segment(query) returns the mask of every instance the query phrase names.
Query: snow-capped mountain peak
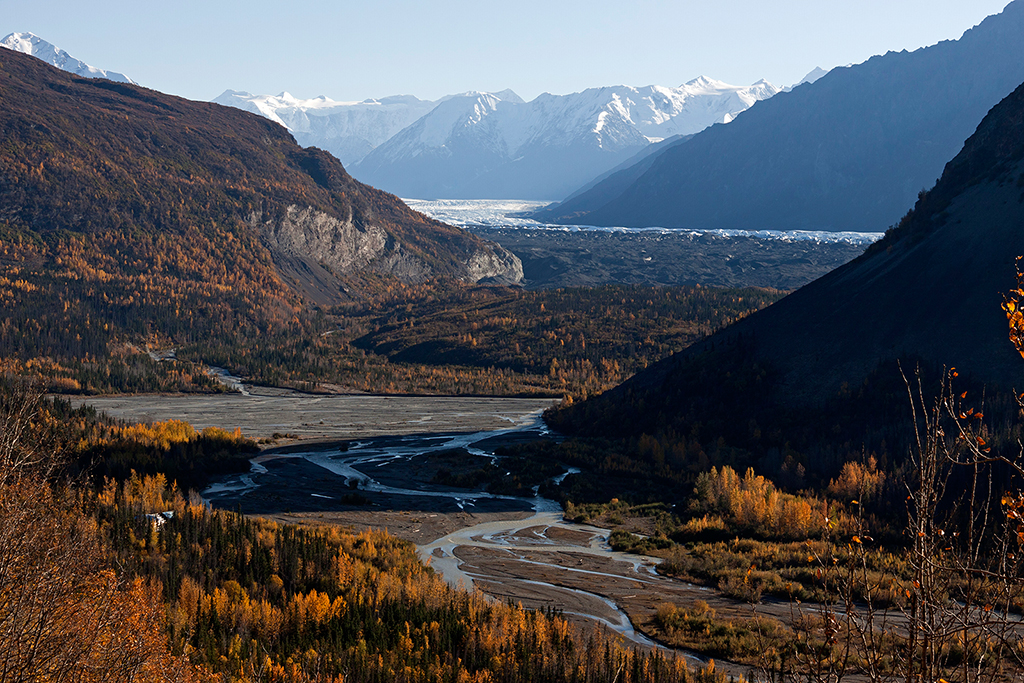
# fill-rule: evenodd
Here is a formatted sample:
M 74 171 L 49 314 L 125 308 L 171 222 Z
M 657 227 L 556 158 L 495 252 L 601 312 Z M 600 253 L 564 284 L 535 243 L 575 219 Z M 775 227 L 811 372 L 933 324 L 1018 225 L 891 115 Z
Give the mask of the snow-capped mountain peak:
M 653 142 L 696 133 L 716 123 L 727 123 L 757 102 L 773 96 L 780 90 L 763 79 L 749 86 L 735 86 L 702 75 L 678 87 L 622 85 L 592 88 L 568 95 L 541 94 L 528 103 L 510 89 L 495 92 L 467 91 L 429 102 L 406 95 L 352 102 L 336 102 L 323 96 L 304 100 L 284 91 L 274 97 L 229 90 L 213 101 L 253 112 L 286 126 L 301 145 L 323 147 L 341 159 L 360 180 L 407 197 L 523 197 L 556 199 L 622 162 Z
M 712 92 L 731 87 L 720 81 L 702 75 L 683 84 L 679 89 L 685 89 L 694 92 L 710 91 Z
M 510 91 L 495 93 L 469 92 L 443 99 L 431 112 L 372 151 L 351 169 L 360 179 L 406 197 L 529 197 L 556 198 L 615 166 L 652 143 L 671 137 L 696 133 L 715 123 L 726 123 L 758 101 L 772 96 L 780 90 L 764 80 L 744 88 L 701 76 L 677 88 L 658 86 L 633 87 L 623 85 L 593 88 L 563 96 L 544 93 L 527 103 Z
M 135 84 L 133 80 L 122 73 L 100 69 L 89 65 L 73 57 L 62 49 L 29 32 L 16 32 L 8 35 L 0 42 L 0 46 L 12 50 L 33 56 L 60 69 L 79 76 L 91 78 L 103 78 L 120 82 Z
M 353 102 L 334 101 L 322 95 L 311 99 L 301 99 L 286 91 L 276 95 L 254 95 L 245 91 L 227 90 L 212 101 L 226 106 L 230 106 L 261 115 L 289 129 L 301 145 L 319 147 L 332 153 L 346 165 L 354 162 L 432 109 L 436 103 L 409 96 L 396 96 Z

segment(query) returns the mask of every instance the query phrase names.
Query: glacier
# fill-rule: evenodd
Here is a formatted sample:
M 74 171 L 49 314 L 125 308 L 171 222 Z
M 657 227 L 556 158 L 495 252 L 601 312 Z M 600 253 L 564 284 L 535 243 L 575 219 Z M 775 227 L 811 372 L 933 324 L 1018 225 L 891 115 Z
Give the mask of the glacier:
M 323 95 L 310 99 L 299 99 L 287 92 L 276 95 L 258 95 L 229 89 L 212 101 L 216 103 L 241 109 L 263 116 L 289 129 L 299 144 L 306 147 L 318 147 L 331 153 L 346 165 L 356 163 L 372 150 L 434 108 L 437 103 L 403 95 L 353 102 L 332 100 Z
M 530 219 L 526 215 L 544 207 L 548 202 L 537 200 L 430 200 L 402 199 L 409 207 L 439 221 L 465 228 L 513 228 L 568 232 L 612 232 L 638 234 L 648 234 L 705 235 L 724 239 L 733 238 L 750 238 L 768 241 L 801 242 L 812 242 L 820 244 L 847 244 L 864 248 L 882 238 L 884 233 L 872 232 L 836 232 L 807 230 L 727 229 L 705 229 L 646 227 L 642 228 L 549 224 Z

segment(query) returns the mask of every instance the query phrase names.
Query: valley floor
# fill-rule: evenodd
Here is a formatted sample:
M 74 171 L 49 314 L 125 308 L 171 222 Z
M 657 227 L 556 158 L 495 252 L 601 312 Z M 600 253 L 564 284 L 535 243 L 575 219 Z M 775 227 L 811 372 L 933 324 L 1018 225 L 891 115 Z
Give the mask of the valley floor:
M 536 421 L 541 411 L 553 405 L 553 399 L 347 395 L 311 395 L 276 389 L 259 390 L 249 386 L 250 395 L 133 395 L 86 397 L 68 397 L 74 406 L 87 404 L 116 418 L 134 422 L 185 420 L 199 430 L 207 427 L 240 428 L 245 436 L 255 439 L 273 439 L 280 445 L 293 442 L 332 441 L 369 437 L 446 432 L 497 430 L 521 426 Z
M 766 287 L 783 290 L 797 289 L 860 255 L 867 244 L 844 241 L 821 241 L 810 239 L 765 239 L 753 236 L 724 236 L 718 234 L 660 230 L 619 232 L 594 230 L 584 231 L 504 227 L 499 228 L 466 226 L 469 230 L 514 252 L 523 262 L 526 287 L 532 289 L 591 286 L 613 283 L 672 286 L 695 285 L 718 287 Z
M 658 606 L 669 602 L 687 609 L 702 601 L 725 618 L 755 616 L 752 605 L 720 595 L 714 590 L 661 576 L 654 569 L 659 559 L 611 551 L 607 543 L 610 530 L 564 520 L 558 504 L 548 499 L 497 495 L 438 486 L 431 479 L 437 460 L 461 448 L 469 460 L 489 459 L 494 448 L 545 434 L 539 414 L 551 401 L 518 399 L 346 396 L 127 396 L 90 398 L 83 401 L 118 418 L 132 421 L 186 419 L 198 428 L 219 425 L 239 426 L 249 436 L 267 439 L 277 433 L 290 435 L 255 459 L 250 474 L 224 478 L 203 493 L 214 506 L 287 523 L 381 529 L 416 544 L 422 557 L 452 584 L 475 588 L 500 601 L 511 600 L 529 608 L 557 608 L 571 621 L 616 631 L 636 646 L 664 648 L 649 637 Z M 787 605 L 758 605 L 758 614 L 790 618 Z M 716 668 L 731 675 L 747 674 L 749 666 L 716 660 Z M 675 650 L 696 665 L 708 659 L 684 650 Z

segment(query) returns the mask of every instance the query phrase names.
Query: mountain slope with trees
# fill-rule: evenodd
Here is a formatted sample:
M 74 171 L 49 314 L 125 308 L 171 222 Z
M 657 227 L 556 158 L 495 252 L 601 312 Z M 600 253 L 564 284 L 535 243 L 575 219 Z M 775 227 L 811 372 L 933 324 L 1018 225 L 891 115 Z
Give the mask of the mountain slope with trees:
M 469 280 L 507 273 L 514 278 L 514 257 L 458 229 L 431 220 L 409 209 L 395 197 L 356 182 L 333 157 L 319 150 L 300 148 L 284 128 L 253 115 L 213 104 L 193 102 L 132 85 L 71 76 L 26 55 L 5 51 L 0 57 L 0 94 L 5 104 L 0 116 L 3 143 L 0 158 L 0 193 L 6 242 L 31 242 L 58 258 L 80 241 L 85 258 L 106 241 L 130 248 L 133 242 L 154 244 L 159 254 L 117 264 L 122 273 L 187 272 L 189 260 L 206 258 L 195 252 L 212 250 L 226 260 L 236 259 L 231 277 L 255 282 L 286 299 L 289 291 L 343 301 L 346 296 L 326 288 L 363 272 L 393 276 L 408 282 L 444 276 Z
M 398 198 L 355 181 L 335 158 L 320 150 L 300 148 L 284 128 L 257 116 L 217 104 L 193 102 L 129 84 L 73 76 L 26 54 L 0 51 L 0 294 L 6 314 L 0 333 L 0 357 L 27 359 L 42 357 L 90 362 L 117 352 L 116 345 L 150 339 L 168 346 L 197 339 L 238 341 L 288 329 L 313 307 L 358 301 L 397 285 L 436 279 L 513 282 L 522 278 L 519 260 L 501 247 L 408 209 Z

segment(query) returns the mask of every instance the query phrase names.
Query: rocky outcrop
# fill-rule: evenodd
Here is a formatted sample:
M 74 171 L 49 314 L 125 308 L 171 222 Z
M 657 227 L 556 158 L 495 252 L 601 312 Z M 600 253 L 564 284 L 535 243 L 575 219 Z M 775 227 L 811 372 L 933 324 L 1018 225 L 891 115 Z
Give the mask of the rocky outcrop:
M 494 243 L 487 243 L 484 247 L 474 253 L 465 263 L 467 274 L 463 280 L 475 283 L 504 285 L 521 283 L 524 277 L 522 262 L 515 254 Z
M 343 220 L 313 208 L 290 205 L 279 217 L 266 217 L 261 213 L 252 213 L 248 222 L 259 234 L 279 265 L 288 264 L 288 271 L 294 273 L 312 273 L 324 269 L 340 278 L 366 269 L 407 283 L 423 282 L 435 274 L 429 263 L 403 248 L 401 242 L 378 225 L 358 226 L 350 215 Z M 460 277 L 465 282 L 490 284 L 517 284 L 523 280 L 522 263 L 518 257 L 496 244 L 484 242 L 462 265 L 464 270 Z M 316 288 L 318 292 L 326 288 L 321 281 Z M 323 273 L 319 273 L 318 280 L 324 281 Z
M 278 256 L 298 256 L 309 257 L 340 275 L 355 272 L 364 268 L 386 251 L 389 236 L 382 228 L 375 226 L 357 227 L 350 214 L 345 221 L 310 207 L 303 208 L 293 205 L 288 207 L 279 219 L 272 218 L 266 219 L 259 213 L 253 213 L 249 220 L 250 225 L 257 230 L 272 253 Z
M 371 265 L 372 270 L 381 274 L 391 276 L 405 283 L 416 283 L 425 281 L 432 276 L 433 272 L 430 265 L 403 249 L 401 243 L 396 240 L 391 240 L 385 254 Z

